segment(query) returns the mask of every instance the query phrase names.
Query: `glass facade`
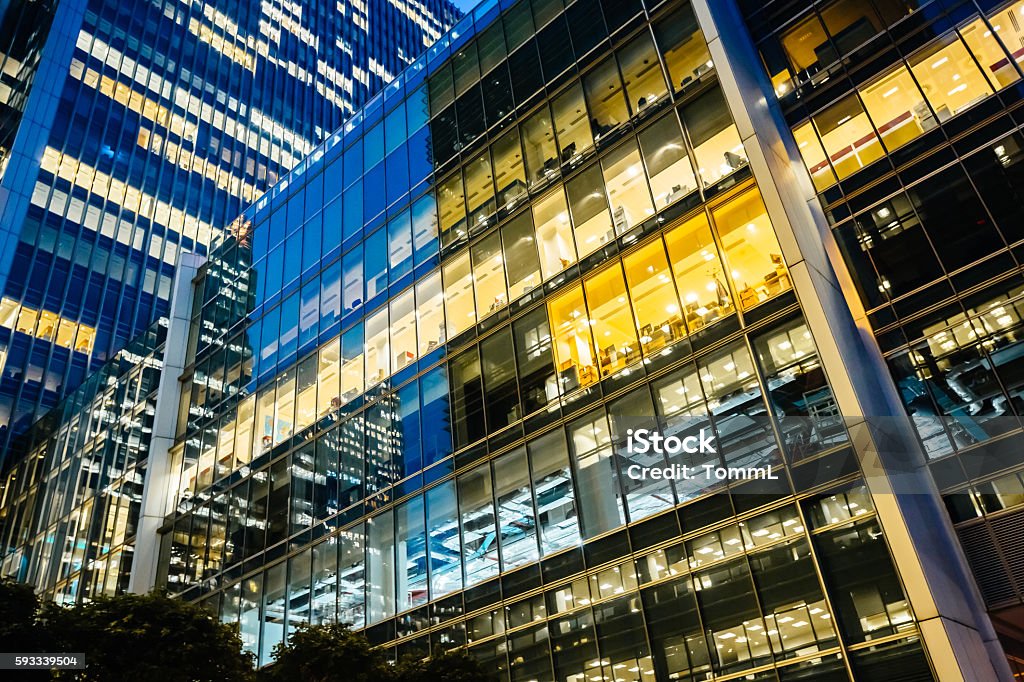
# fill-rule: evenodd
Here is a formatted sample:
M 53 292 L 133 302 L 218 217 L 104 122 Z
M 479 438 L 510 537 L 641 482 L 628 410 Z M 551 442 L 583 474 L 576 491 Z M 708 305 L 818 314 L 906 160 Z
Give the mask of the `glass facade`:
M 245 646 L 266 663 L 273 646 L 300 622 L 347 621 L 393 655 L 463 645 L 507 680 L 778 679 L 873 679 L 870 671 L 892 665 L 924 680 L 932 675 L 916 624 L 791 280 L 790 271 L 689 3 L 535 2 L 485 3 L 237 220 L 241 232 L 222 243 L 199 274 L 171 468 L 174 486 L 161 559 L 165 587 L 239 625 Z M 780 478 L 742 481 L 639 479 L 635 468 L 706 465 L 723 468 L 774 467 Z M 681 437 L 704 429 L 717 439 L 713 453 L 634 452 L 627 442 L 638 424 Z
M 0 141 L 0 185 L 6 198 L 0 217 L 0 300 L 5 311 L 0 330 L 0 447 L 5 447 L 10 433 L 18 434 L 167 311 L 170 285 L 179 253 L 206 251 L 237 214 L 289 170 L 456 20 L 459 12 L 445 0 L 408 5 L 377 1 L 326 6 L 319 3 L 199 2 L 193 3 L 78 0 L 64 3 L 12 2 L 0 8 L 0 105 L 4 110 Z
M 1012 619 L 1024 588 L 1014 569 L 1024 482 L 1019 466 L 1020 384 L 1014 373 L 1024 296 L 1019 270 L 1017 99 L 1024 93 L 1013 38 L 1019 6 L 987 2 L 832 0 L 817 3 L 737 2 L 763 81 L 800 180 L 773 177 L 736 85 L 730 31 L 712 30 L 722 8 L 677 0 L 488 1 L 474 10 L 236 219 L 194 280 L 189 321 L 174 319 L 170 332 L 187 336 L 184 371 L 159 408 L 178 411 L 165 488 L 162 518 L 157 584 L 239 626 L 244 646 L 266 665 L 275 646 L 301 623 L 347 622 L 393 657 L 463 646 L 503 680 L 932 680 L 965 650 L 934 636 L 946 599 L 906 559 L 944 560 L 943 579 L 956 573 L 953 559 L 933 557 L 942 528 L 900 525 L 937 499 L 930 484 L 910 502 L 879 491 L 879 446 L 858 419 L 840 412 L 864 386 L 894 388 L 892 423 L 912 426 L 989 608 Z M 864 384 L 849 375 L 872 365 L 837 356 L 838 338 L 855 319 L 827 319 L 786 200 L 816 195 L 836 245 L 834 267 L 853 276 L 840 293 L 860 304 L 894 381 Z M 19 483 L 8 481 L 5 572 L 31 563 L 17 552 L 38 529 L 23 520 L 46 487 Z M 684 442 L 711 438 L 714 447 L 688 450 L 637 447 L 641 428 Z M 0 304 L 0 319 L 38 329 L 44 311 Z M 69 585 L 80 561 L 70 549 L 58 562 Z M 1015 639 L 999 632 L 1011 658 Z

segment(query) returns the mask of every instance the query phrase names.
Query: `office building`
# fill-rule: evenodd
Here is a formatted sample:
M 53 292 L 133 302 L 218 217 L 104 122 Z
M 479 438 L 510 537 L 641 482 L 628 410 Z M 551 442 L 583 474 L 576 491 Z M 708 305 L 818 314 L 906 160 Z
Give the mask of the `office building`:
M 505 680 L 1004 680 L 1019 670 L 1013 523 L 1024 497 L 1014 493 L 1020 428 L 1012 372 L 1019 316 L 1015 280 L 1016 103 L 1022 80 L 1012 39 L 1018 8 L 966 2 L 757 3 L 751 0 L 486 1 L 232 223 L 229 237 L 204 261 L 190 258 L 179 271 L 166 331 L 128 587 L 139 592 L 157 584 L 239 626 L 244 644 L 262 663 L 299 623 L 348 622 L 394 656 L 463 645 Z M 31 564 L 40 549 L 22 540 L 46 485 L 8 484 L 4 571 Z M 710 447 L 694 452 L 643 450 L 630 439 L 641 428 L 694 444 L 710 432 Z M 45 456 L 52 440 L 42 433 L 29 449 Z M 683 467 L 697 475 L 649 475 Z
M 167 311 L 174 264 L 181 251 L 205 252 L 227 223 L 302 158 L 454 22 L 458 12 L 447 1 L 322 3 L 269 0 L 262 2 L 116 1 L 28 2 L 18 0 L 0 7 L 0 107 L 4 108 L 0 132 L 0 450 L 11 432 L 18 434 Z

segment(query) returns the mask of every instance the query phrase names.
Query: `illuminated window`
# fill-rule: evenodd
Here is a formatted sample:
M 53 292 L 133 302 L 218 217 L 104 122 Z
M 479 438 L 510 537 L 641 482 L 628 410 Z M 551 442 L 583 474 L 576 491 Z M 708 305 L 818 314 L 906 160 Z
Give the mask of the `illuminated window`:
M 1008 57 L 998 39 L 1007 41 L 1019 51 L 1018 61 L 1024 54 L 1020 37 L 1024 36 L 1019 30 L 1020 24 L 1018 17 L 1024 17 L 1019 10 L 1024 8 L 1024 4 L 1017 2 L 1018 10 L 1014 15 L 1013 10 L 994 15 L 992 22 L 992 30 L 980 17 L 959 30 L 970 51 L 976 58 L 987 78 L 997 90 L 1020 79 L 1020 75 L 1014 67 L 1014 61 Z
M 313 355 L 300 363 L 297 368 L 297 387 L 295 421 L 295 431 L 299 432 L 309 426 L 315 421 L 317 413 L 316 407 L 317 383 L 317 355 Z
M 659 59 L 655 51 L 652 39 L 648 32 L 643 32 L 616 53 L 625 83 L 627 98 L 634 113 L 638 113 L 664 100 L 667 90 Z
M 579 157 L 581 153 L 594 145 L 581 85 L 578 82 L 552 101 L 555 128 L 560 151 L 559 161 L 563 164 L 570 162 Z
M 95 334 L 95 329 L 84 325 L 80 325 L 78 331 L 74 347 L 76 351 L 82 352 L 88 354 L 92 351 Z
M 364 332 L 362 324 L 358 324 L 344 333 L 342 337 L 342 365 L 341 388 L 343 401 L 349 401 L 364 391 Z
M 494 214 L 495 208 L 492 171 L 489 154 L 486 150 L 464 166 L 466 195 L 469 213 L 469 225 L 471 230 L 486 225 L 490 217 Z
M 851 94 L 812 118 L 826 152 L 839 179 L 847 177 L 861 168 L 882 157 L 883 152 L 877 136 L 856 94 Z
M 382 381 L 390 374 L 388 309 L 385 307 L 367 318 L 365 330 L 365 378 L 367 389 Z
M 780 248 L 762 200 L 756 190 L 751 190 L 713 211 L 713 219 L 721 241 L 730 272 L 734 290 L 737 294 L 742 309 L 746 309 L 791 288 L 790 278 L 782 257 Z
M 296 379 L 295 369 L 291 369 L 278 377 L 275 404 L 275 420 L 273 438 L 273 444 L 276 445 L 293 434 Z
M 447 323 L 447 338 L 452 338 L 476 323 L 476 313 L 474 305 L 473 279 L 468 251 L 464 251 L 443 266 L 444 299 L 445 315 Z
M 700 176 L 705 186 L 710 186 L 748 164 L 743 146 L 720 89 L 716 88 L 706 92 L 683 108 L 683 117 L 693 148 Z
M 256 395 L 250 395 L 238 405 L 235 448 L 238 466 L 248 464 L 254 456 L 253 429 L 253 423 Z
M 475 244 L 471 247 L 471 256 L 476 306 L 479 319 L 483 318 L 507 305 L 507 296 L 500 237 L 496 231 Z
M 930 46 L 910 57 L 909 62 L 912 70 L 940 122 L 944 121 L 994 92 L 965 46 L 956 36 L 952 35 L 941 39 L 936 45 Z
M 596 344 L 598 365 L 602 376 L 613 374 L 640 359 L 639 346 L 635 327 L 626 293 L 622 270 L 619 264 L 615 264 L 584 280 L 584 285 L 589 311 L 590 328 Z
M 410 288 L 394 298 L 390 304 L 391 334 L 390 347 L 394 360 L 393 371 L 399 371 L 417 358 L 416 321 L 414 295 L 414 290 Z
M 1011 54 L 1012 60 L 1018 64 L 1024 61 L 1024 24 L 1019 19 L 1024 16 L 1024 0 L 1017 0 L 1011 4 L 1005 6 L 1001 9 L 988 15 L 993 29 L 998 38 Z M 986 73 L 991 72 L 997 82 L 1004 85 L 1017 79 L 1012 64 L 1008 64 L 1009 70 L 998 62 L 988 62 L 983 58 L 979 57 L 983 67 L 988 69 Z M 969 36 L 970 30 L 975 24 L 963 30 L 964 37 L 971 49 L 981 56 L 987 53 L 976 46 L 977 40 Z
M 860 89 L 865 107 L 884 143 L 890 151 L 912 140 L 936 125 L 935 118 L 906 67 L 901 64 L 895 71 Z
M 418 282 L 415 287 L 416 305 L 417 333 L 419 343 L 419 355 L 423 356 L 432 351 L 445 341 L 445 332 L 444 309 L 440 270 L 436 270 Z
M 717 245 L 716 246 L 706 214 L 702 212 L 682 225 L 665 234 L 665 238 L 669 257 L 683 307 L 683 314 L 689 331 L 694 331 L 733 312 L 733 304 Z
M 541 279 L 540 264 L 534 230 L 530 212 L 524 212 L 501 228 L 505 267 L 508 282 L 509 298 L 514 300 L 527 293 L 540 284 Z
M 322 347 L 319 352 L 317 384 L 318 383 L 317 415 L 323 417 L 336 407 L 340 406 L 339 396 L 340 380 L 340 368 L 341 342 L 340 336 Z
M 513 127 L 502 136 L 495 141 L 491 148 L 493 159 L 495 184 L 497 188 L 497 200 L 499 208 L 509 208 L 519 199 L 526 195 L 526 181 L 523 162 L 522 151 L 518 129 Z
M 566 184 L 566 190 L 570 207 L 578 252 L 581 257 L 587 255 L 614 238 L 614 234 L 603 182 L 599 166 L 596 164 L 589 167 Z
M 23 306 L 19 312 L 15 328 L 16 331 L 27 334 L 34 334 L 36 324 L 38 317 L 38 311 L 32 309 L 25 306 Z M 76 346 L 76 350 L 80 349 Z
M 634 142 L 630 141 L 618 147 L 602 159 L 601 163 L 608 195 L 611 206 L 615 234 L 621 234 L 655 214 L 638 149 Z
M 812 124 L 809 121 L 793 129 L 793 135 L 805 165 L 810 173 L 815 189 L 820 191 L 832 185 L 837 181 Z
M 457 172 L 437 185 L 437 199 L 442 245 L 446 246 L 467 236 L 466 225 L 465 194 L 464 194 L 461 173 Z
M 549 317 L 554 339 L 555 358 L 561 392 L 564 393 L 592 383 L 598 378 L 590 330 L 590 323 L 584 303 L 582 288 L 578 284 L 548 302 Z
M 638 137 L 656 207 L 662 208 L 689 194 L 698 187 L 693 170 L 688 157 L 678 120 L 674 113 L 669 113 L 644 130 Z
M 0 325 L 9 329 L 14 327 L 18 309 L 18 303 L 12 299 L 4 297 L 3 299 L 0 299 Z M 73 339 L 74 334 L 73 329 L 71 335 Z M 67 342 L 70 344 L 70 340 Z
M 53 312 L 42 310 L 40 315 L 35 334 L 39 338 L 46 340 L 52 340 L 56 334 L 58 323 L 58 316 Z
M 639 341 L 645 354 L 650 354 L 686 335 L 677 294 L 672 282 L 671 275 L 663 244 L 659 239 L 628 255 L 623 261 L 635 318 L 636 329 L 639 333 Z M 600 346 L 600 334 L 598 340 Z
M 623 95 L 621 81 L 617 65 L 614 59 L 610 57 L 584 77 L 583 81 L 594 138 L 598 140 L 612 132 L 630 118 Z
M 576 255 L 565 198 L 561 186 L 554 191 L 541 199 L 534 202 L 532 207 L 543 276 L 546 280 L 576 262 Z
M 559 168 L 558 157 L 549 110 L 546 105 L 521 124 L 521 131 L 528 182 L 531 188 L 544 184 L 550 179 L 558 176 Z

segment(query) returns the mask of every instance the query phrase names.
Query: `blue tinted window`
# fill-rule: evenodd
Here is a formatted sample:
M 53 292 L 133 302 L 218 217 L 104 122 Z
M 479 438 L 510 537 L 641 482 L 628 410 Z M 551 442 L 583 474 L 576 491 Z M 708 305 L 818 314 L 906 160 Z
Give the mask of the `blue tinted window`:
M 410 219 L 410 211 L 406 210 L 388 223 L 388 255 L 390 270 L 390 281 L 395 282 L 401 277 L 412 270 L 413 259 L 412 244 L 412 229 Z
M 302 271 L 304 272 L 319 262 L 322 251 L 321 236 L 322 228 L 321 224 L 322 220 L 322 215 L 318 214 L 304 225 L 302 239 Z
M 323 226 L 322 230 L 323 238 L 323 249 L 325 253 L 340 245 L 342 241 L 342 199 L 339 197 L 326 206 L 322 215 Z
M 271 248 L 283 241 L 286 230 L 287 215 L 283 207 L 274 211 L 269 222 L 270 226 L 269 245 Z
M 385 181 L 384 164 L 380 163 L 366 173 L 363 180 L 364 188 L 363 222 L 368 224 L 372 219 L 383 211 L 385 207 L 385 194 L 382 190 Z
M 385 230 L 381 229 L 376 232 L 366 239 L 364 256 L 365 300 L 370 301 L 377 295 L 386 292 L 387 286 L 387 247 Z
M 406 104 L 407 110 L 407 130 L 411 133 L 417 131 L 427 123 L 429 119 L 429 104 L 427 86 L 423 85 L 413 93 L 410 96 Z
M 341 278 L 342 264 L 340 260 L 324 270 L 321 276 L 320 303 L 321 329 L 327 329 L 340 319 L 342 299 L 341 292 Z
M 281 321 L 279 358 L 281 363 L 286 363 L 293 357 L 297 350 L 299 311 L 299 292 L 292 294 L 280 307 L 281 315 Z
M 266 282 L 266 286 L 265 290 L 268 297 L 280 292 L 283 284 L 282 278 L 284 273 L 284 244 L 278 244 L 271 252 L 267 260 Z
M 362 152 L 363 146 L 361 138 L 358 138 L 344 153 L 343 161 L 344 165 L 344 181 L 347 186 L 361 177 L 363 173 L 363 167 Z
M 428 258 L 436 254 L 438 250 L 437 237 L 437 220 L 435 199 L 433 193 L 428 193 L 415 202 L 412 207 L 412 224 L 413 242 L 416 264 L 422 263 Z
M 287 239 L 283 245 L 285 251 L 283 281 L 286 285 L 299 276 L 301 265 L 301 237 L 298 235 L 295 237 Z
M 300 190 L 291 196 L 287 203 L 286 234 L 290 235 L 302 226 L 304 218 L 303 200 L 304 192 Z
M 262 320 L 262 334 L 258 366 L 260 375 L 273 371 L 277 361 L 280 336 L 279 332 L 280 320 L 280 307 L 276 307 L 264 316 Z
M 401 469 L 403 477 L 408 476 L 422 469 L 421 444 L 421 435 L 418 382 L 411 382 L 397 393 L 400 434 L 400 444 L 402 455 Z
M 414 185 L 424 180 L 428 179 L 433 169 L 432 160 L 430 129 L 426 127 L 421 129 L 411 137 L 407 146 L 409 159 L 409 170 L 410 184 Z
M 410 186 L 408 160 L 406 147 L 404 145 L 388 156 L 386 162 L 387 198 L 387 205 L 391 205 L 408 192 Z
M 363 248 L 361 243 L 343 256 L 343 315 L 359 307 L 364 302 L 363 269 Z
M 319 298 L 320 290 L 320 278 L 316 277 L 302 287 L 300 295 L 299 333 L 298 344 L 300 352 L 312 349 L 317 339 L 320 310 Z
M 363 170 L 366 171 L 384 159 L 384 130 L 383 123 L 379 123 L 367 132 L 363 139 L 364 151 L 363 166 Z
M 386 153 L 389 154 L 405 141 L 406 137 L 405 104 L 401 102 L 392 112 L 388 114 L 385 120 L 385 133 Z
M 346 241 L 360 234 L 363 226 L 362 193 L 362 183 L 359 181 L 349 188 L 344 194 L 343 217 L 343 240 Z
M 308 220 L 311 216 L 322 208 L 324 196 L 324 175 L 319 172 L 307 185 L 305 191 L 305 210 L 304 217 Z
M 448 383 L 444 365 L 432 370 L 419 379 L 422 401 L 422 422 L 431 426 L 424 430 L 423 447 L 423 460 L 425 467 L 451 454 L 452 444 L 449 424 L 450 423 Z

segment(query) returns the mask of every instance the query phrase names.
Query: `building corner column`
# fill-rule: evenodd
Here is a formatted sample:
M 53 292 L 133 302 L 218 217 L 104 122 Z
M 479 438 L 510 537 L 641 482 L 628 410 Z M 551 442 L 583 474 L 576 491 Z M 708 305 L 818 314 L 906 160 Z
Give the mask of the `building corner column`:
M 173 479 L 169 452 L 174 443 L 181 389 L 179 378 L 185 367 L 194 295 L 193 280 L 206 258 L 198 254 L 183 251 L 179 258 L 172 290 L 168 329 L 164 349 L 163 365 L 158 385 L 154 419 L 144 480 L 139 521 L 137 527 L 134 556 L 129 580 L 128 593 L 144 594 L 153 590 L 157 585 L 161 536 L 159 531 L 168 512 L 169 490 Z
M 734 0 L 692 0 L 698 22 L 705 35 L 720 82 L 791 275 L 794 289 L 811 331 L 841 413 L 846 418 L 852 442 L 882 528 L 937 677 L 944 682 L 1011 680 L 1012 674 L 911 425 L 870 328 L 855 289 L 770 84 Z

